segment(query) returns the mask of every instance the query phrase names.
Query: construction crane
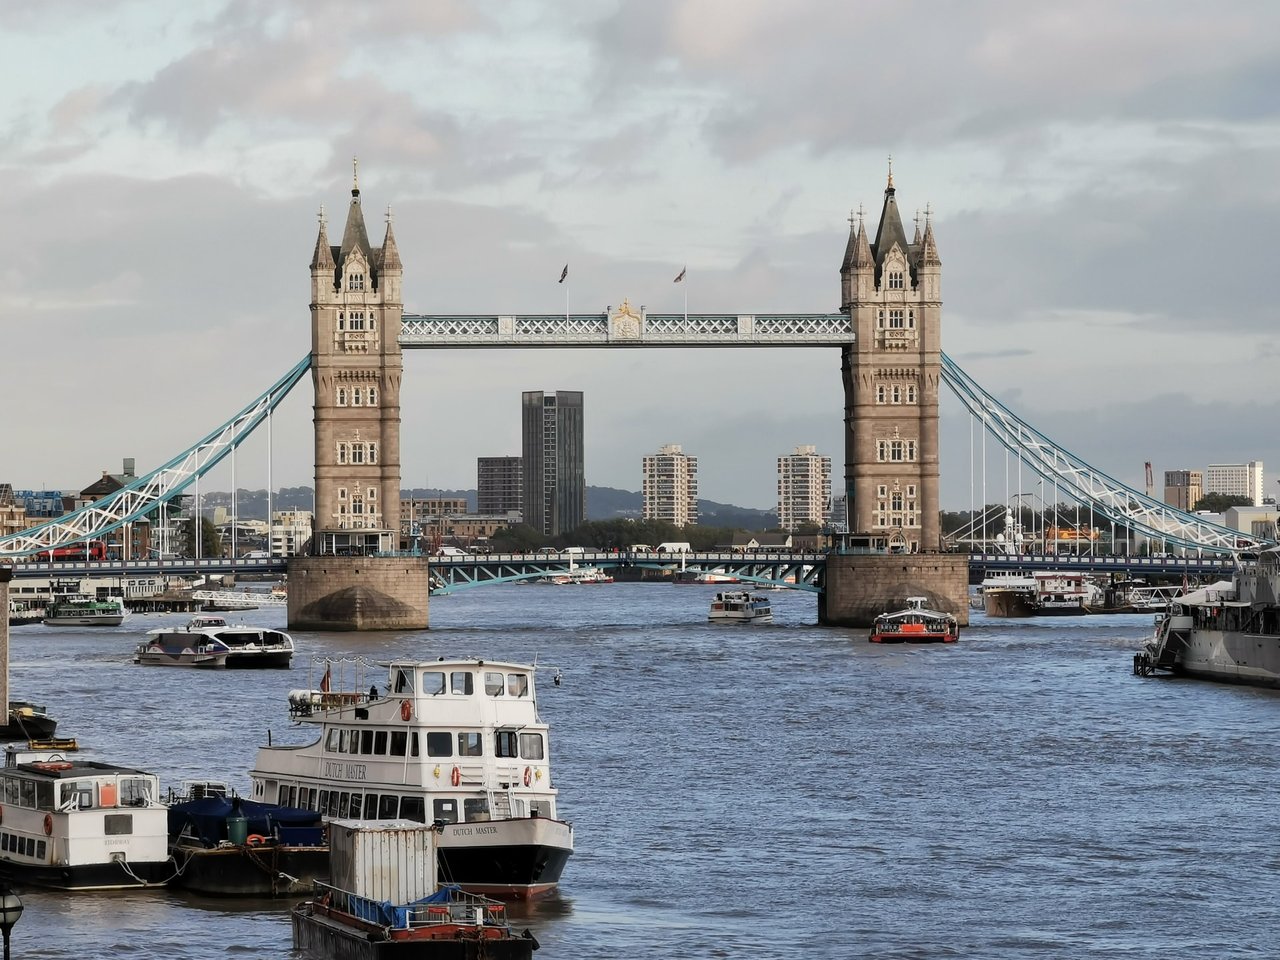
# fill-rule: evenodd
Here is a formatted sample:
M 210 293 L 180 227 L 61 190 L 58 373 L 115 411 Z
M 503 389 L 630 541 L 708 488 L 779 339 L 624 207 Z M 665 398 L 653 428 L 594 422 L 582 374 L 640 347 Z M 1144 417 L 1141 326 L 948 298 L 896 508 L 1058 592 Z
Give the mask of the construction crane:
M 1151 461 L 1145 462 L 1145 472 L 1146 494 L 1148 498 L 1154 499 L 1154 484 L 1153 467 Z

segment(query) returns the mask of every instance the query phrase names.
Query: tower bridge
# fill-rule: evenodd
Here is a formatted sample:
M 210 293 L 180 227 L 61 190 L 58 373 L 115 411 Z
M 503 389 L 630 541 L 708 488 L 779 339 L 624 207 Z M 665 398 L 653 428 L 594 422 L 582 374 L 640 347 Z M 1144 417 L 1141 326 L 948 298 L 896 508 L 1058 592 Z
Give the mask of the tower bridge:
M 965 621 L 969 555 L 942 552 L 939 523 L 938 401 L 943 383 L 962 401 L 972 419 L 1035 473 L 1099 515 L 1172 545 L 1224 553 L 1258 541 L 1169 507 L 1112 479 L 1039 433 L 979 386 L 941 351 L 941 260 L 930 213 L 908 239 L 890 172 L 874 237 L 862 211 L 852 218 L 842 261 L 838 312 L 815 314 L 651 314 L 626 302 L 596 314 L 460 315 L 405 314 L 402 299 L 403 266 L 388 213 L 383 242 L 373 247 L 364 218 L 358 180 L 354 180 L 340 242 L 332 245 L 322 213 L 311 261 L 311 351 L 289 373 L 226 423 L 158 469 L 84 509 L 0 539 L 0 559 L 32 557 L 62 545 L 90 540 L 149 516 L 228 455 L 265 419 L 309 369 L 313 385 L 315 532 L 310 555 L 290 560 L 289 623 L 318 629 L 419 628 L 428 624 L 428 559 L 400 553 L 400 400 L 404 350 L 514 348 L 828 347 L 839 349 L 844 398 L 844 484 L 851 534 L 824 559 L 822 576 L 811 579 L 824 623 L 861 625 L 909 595 L 927 596 Z

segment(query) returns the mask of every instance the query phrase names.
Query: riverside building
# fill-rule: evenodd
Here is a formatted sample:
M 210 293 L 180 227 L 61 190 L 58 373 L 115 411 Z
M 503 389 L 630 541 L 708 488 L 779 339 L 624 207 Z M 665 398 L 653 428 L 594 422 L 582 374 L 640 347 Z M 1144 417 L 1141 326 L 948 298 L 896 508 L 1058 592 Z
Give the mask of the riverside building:
M 1253 461 L 1248 463 L 1234 464 L 1209 464 L 1204 473 L 1204 493 L 1248 497 L 1254 506 L 1262 506 L 1264 483 L 1263 462 Z
M 814 445 L 795 446 L 794 453 L 777 458 L 777 497 L 779 525 L 782 530 L 793 531 L 808 522 L 822 527 L 829 518 L 831 495 L 831 458 L 818 455 Z
M 523 479 L 522 511 L 525 523 L 546 536 L 553 537 L 577 529 L 585 520 L 585 501 L 583 392 L 577 391 L 559 391 L 549 395 L 537 390 L 522 393 L 522 447 Z

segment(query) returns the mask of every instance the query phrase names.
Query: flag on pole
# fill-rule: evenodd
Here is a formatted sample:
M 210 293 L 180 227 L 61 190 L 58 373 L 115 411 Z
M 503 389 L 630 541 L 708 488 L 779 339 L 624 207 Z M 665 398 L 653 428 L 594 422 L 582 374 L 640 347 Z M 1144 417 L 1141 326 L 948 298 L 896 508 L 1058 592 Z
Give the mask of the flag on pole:
M 566 280 L 568 272 L 568 267 L 566 262 L 559 279 L 557 283 L 562 283 Z
M 331 666 L 327 665 L 326 670 L 320 682 L 319 688 L 321 692 L 329 693 L 331 684 Z
M 679 283 L 683 281 L 685 277 L 686 273 L 687 267 L 682 267 L 682 268 L 678 275 L 674 279 L 673 283 Z

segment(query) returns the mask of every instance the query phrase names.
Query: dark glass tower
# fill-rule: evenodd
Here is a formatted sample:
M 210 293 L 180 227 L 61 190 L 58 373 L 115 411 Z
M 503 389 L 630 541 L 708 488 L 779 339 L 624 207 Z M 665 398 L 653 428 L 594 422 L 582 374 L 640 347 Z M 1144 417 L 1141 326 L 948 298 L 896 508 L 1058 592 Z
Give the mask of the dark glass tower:
M 557 536 L 575 529 L 585 521 L 585 489 L 583 427 L 583 394 L 579 391 L 558 391 L 553 395 L 538 391 L 527 391 L 522 394 L 523 515 L 525 523 L 547 536 Z

